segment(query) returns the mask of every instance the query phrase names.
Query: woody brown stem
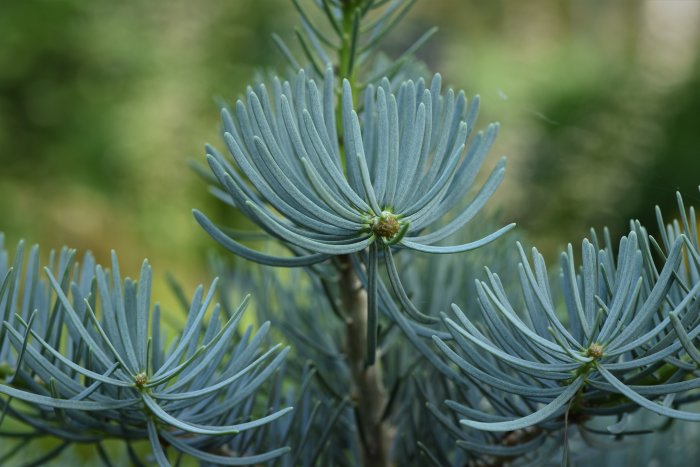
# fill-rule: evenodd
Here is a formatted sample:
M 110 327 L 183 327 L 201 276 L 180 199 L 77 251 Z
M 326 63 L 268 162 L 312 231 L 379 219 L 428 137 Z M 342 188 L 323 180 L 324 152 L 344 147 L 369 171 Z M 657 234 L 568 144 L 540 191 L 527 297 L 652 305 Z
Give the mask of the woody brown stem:
M 346 319 L 346 354 L 352 377 L 352 397 L 356 407 L 358 427 L 361 433 L 360 441 L 363 448 L 363 466 L 368 467 L 390 467 L 389 452 L 390 437 L 391 430 L 389 425 L 381 419 L 388 400 L 387 392 L 383 384 L 379 357 L 374 365 L 366 367 L 365 362 L 367 331 L 367 316 L 368 310 L 367 295 L 352 267 L 349 257 L 344 256 L 340 258 L 340 296 Z

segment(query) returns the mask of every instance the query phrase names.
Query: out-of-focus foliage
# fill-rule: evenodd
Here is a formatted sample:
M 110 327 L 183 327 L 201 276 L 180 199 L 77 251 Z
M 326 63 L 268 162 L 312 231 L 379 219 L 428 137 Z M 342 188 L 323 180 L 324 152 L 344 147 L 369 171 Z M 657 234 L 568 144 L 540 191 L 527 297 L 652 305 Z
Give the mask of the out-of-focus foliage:
M 217 101 L 233 102 L 257 69 L 283 63 L 270 38 L 271 31 L 292 38 L 293 7 L 279 0 L 124 2 L 62 0 L 3 1 L 0 12 L 0 226 L 13 240 L 21 234 L 54 247 L 64 242 L 94 252 L 103 263 L 111 247 L 122 250 L 124 269 L 133 270 L 145 253 L 189 284 L 206 275 L 202 259 L 207 239 L 188 215 L 190 206 L 204 207 L 217 224 L 224 218 L 224 209 L 205 195 L 203 184 L 187 169 L 185 161 L 204 152 L 198 141 L 215 140 Z M 433 24 L 441 24 L 442 32 L 418 54 L 432 70 L 440 70 L 447 84 L 481 95 L 488 121 L 500 117 L 505 129 L 491 157 L 510 155 L 510 179 L 498 197 L 508 219 L 517 220 L 547 257 L 568 239 L 580 237 L 590 226 L 610 225 L 614 239 L 626 228 L 626 219 L 639 217 L 648 226 L 648 206 L 659 202 L 667 213 L 676 188 L 692 203 L 699 171 L 700 69 L 700 3 L 689 1 L 494 0 L 438 0 L 421 2 L 382 47 L 395 57 Z M 394 457 L 402 462 L 464 463 L 466 454 L 454 446 L 485 449 L 489 436 L 465 430 L 441 402 L 446 398 L 475 404 L 479 402 L 436 361 L 421 361 L 409 372 L 398 353 L 426 356 L 432 330 L 403 319 L 383 288 L 379 297 L 383 326 L 379 334 L 380 353 L 393 403 L 385 413 L 402 431 L 395 436 Z M 283 338 L 318 361 L 315 368 L 294 363 L 280 372 L 275 386 L 263 395 L 275 410 L 290 405 L 301 407 L 288 422 L 274 424 L 267 439 L 292 442 L 296 450 L 281 463 L 335 462 L 334 456 L 356 460 L 357 438 L 342 381 L 347 371 L 338 359 L 340 336 L 322 348 L 331 352 L 322 359 L 305 336 L 322 334 L 309 319 L 317 303 L 300 303 L 294 326 L 279 319 Z M 398 259 L 402 275 L 415 302 L 433 315 L 452 301 L 473 303 L 474 288 L 459 288 L 464 263 L 432 265 L 406 255 Z M 290 277 L 282 275 L 274 285 L 289 303 L 320 292 L 316 286 L 284 288 Z M 233 440 L 223 448 L 237 452 L 262 443 L 267 435 L 252 435 Z M 627 450 L 619 454 L 622 463 L 651 458 L 652 451 Z M 543 441 L 544 435 L 516 443 L 518 450 Z M 437 421 L 453 438 L 437 437 L 431 428 Z M 346 437 L 328 433 L 327 426 L 342 426 Z M 667 436 L 676 445 L 684 440 L 678 430 Z M 660 436 L 646 446 L 658 453 Z M 226 210 L 226 225 L 237 223 Z M 335 378 L 332 385 L 323 380 L 324 373 Z M 588 451 L 573 447 L 574 457 Z M 397 338 L 402 332 L 414 345 Z M 434 292 L 447 283 L 443 296 Z M 546 441 L 559 447 L 559 438 Z
M 659 203 L 666 213 L 675 210 L 673 192 L 678 189 L 688 201 L 697 198 L 696 185 L 700 162 L 697 151 L 700 137 L 694 129 L 700 119 L 698 96 L 700 29 L 700 3 L 691 1 L 552 1 L 522 2 L 503 0 L 494 2 L 454 1 L 443 9 L 431 1 L 418 16 L 428 24 L 439 24 L 443 34 L 432 44 L 439 55 L 428 63 L 472 93 L 480 92 L 487 119 L 500 119 L 504 129 L 496 148 L 509 156 L 510 175 L 501 192 L 504 207 L 523 228 L 538 239 L 537 245 L 549 258 L 572 238 L 584 236 L 590 227 L 609 226 L 614 239 L 627 232 L 626 218 L 640 218 L 645 225 L 654 223 L 648 207 Z
M 0 215 L 3 229 L 13 241 L 21 236 L 50 245 L 70 244 L 81 250 L 91 249 L 99 261 L 108 259 L 111 247 L 123 251 L 122 261 L 127 269 L 137 268 L 144 255 L 189 279 L 204 280 L 202 254 L 207 241 L 190 217 L 189 209 L 196 201 L 211 202 L 186 162 L 203 152 L 202 141 L 216 138 L 216 98 L 234 99 L 255 71 L 279 59 L 270 37 L 271 31 L 287 28 L 286 2 L 222 1 L 185 2 L 177 0 L 163 4 L 145 1 L 125 2 L 59 0 L 4 1 L 0 6 Z
M 302 403 L 289 401 L 295 408 L 287 442 L 292 448 L 292 456 L 278 458 L 273 465 L 358 465 L 362 457 L 361 436 L 350 401 L 357 398 L 345 352 L 345 318 L 330 304 L 337 302 L 338 289 L 331 266 L 321 265 L 323 274 L 309 274 L 299 269 L 286 270 L 257 265 L 231 264 L 225 257 L 212 260 L 213 269 L 220 278 L 221 303 L 238 302 L 246 291 L 256 297 L 256 315 L 258 320 L 270 320 L 273 339 L 288 342 L 293 349 L 278 379 L 287 381 L 289 398 L 298 397 Z M 382 285 L 382 291 L 380 303 L 378 359 L 390 397 L 381 418 L 389 421 L 396 428 L 390 450 L 397 465 L 429 465 L 433 459 L 445 465 L 464 465 L 468 461 L 479 461 L 473 452 L 459 446 L 455 441 L 470 436 L 480 437 L 481 433 L 458 428 L 458 418 L 444 414 L 444 399 L 463 399 L 467 392 L 438 370 L 431 360 L 423 358 L 389 315 L 400 312 Z M 477 304 L 472 300 L 474 279 L 482 274 L 479 263 L 506 267 L 512 258 L 502 242 L 495 242 L 472 252 L 466 260 L 464 255 L 427 255 L 408 250 L 397 252 L 396 259 L 404 284 L 412 292 L 412 298 L 428 315 L 436 317 L 450 300 L 467 302 L 467 313 L 476 313 Z M 432 329 L 412 323 L 404 318 L 402 322 L 415 331 L 427 342 L 427 336 L 436 333 L 444 338 L 451 337 L 444 329 Z M 492 221 L 480 226 L 470 225 L 455 240 L 479 236 L 494 229 Z M 306 420 L 306 430 L 296 429 L 296 419 Z M 286 421 L 281 419 L 272 426 L 284 425 Z M 288 308 L 288 303 L 294 303 L 294 311 Z M 312 458 L 318 464 L 309 464 Z
M 22 237 L 56 247 L 66 242 L 81 250 L 90 249 L 103 261 L 112 247 L 121 250 L 124 266 L 136 268 L 145 255 L 185 279 L 205 280 L 199 253 L 210 243 L 188 215 L 190 206 L 219 206 L 202 191 L 202 183 L 187 169 L 185 161 L 202 153 L 201 140 L 216 141 L 216 97 L 234 100 L 257 69 L 285 63 L 270 37 L 273 31 L 290 40 L 296 19 L 292 3 L 276 0 L 201 1 L 173 0 L 166 5 L 140 0 L 131 2 L 30 0 L 1 2 L 0 19 L 0 219 L 10 239 Z M 614 236 L 625 232 L 627 218 L 639 217 L 648 224 L 648 207 L 658 202 L 667 210 L 672 207 L 675 188 L 693 200 L 700 160 L 694 152 L 700 137 L 695 129 L 700 118 L 698 27 L 700 4 L 692 1 L 511 1 L 439 0 L 419 2 L 394 33 L 383 39 L 384 50 L 399 53 L 434 23 L 442 29 L 418 54 L 450 84 L 481 95 L 486 120 L 500 119 L 504 127 L 489 164 L 502 154 L 509 154 L 511 173 L 498 198 L 506 202 L 509 217 L 539 237 L 538 247 L 547 255 L 593 226 L 610 225 Z

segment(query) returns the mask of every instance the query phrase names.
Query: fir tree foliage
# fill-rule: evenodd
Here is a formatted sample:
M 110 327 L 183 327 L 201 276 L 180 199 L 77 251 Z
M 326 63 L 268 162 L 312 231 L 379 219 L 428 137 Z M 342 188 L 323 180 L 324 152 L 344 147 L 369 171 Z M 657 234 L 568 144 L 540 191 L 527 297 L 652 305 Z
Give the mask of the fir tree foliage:
M 75 251 L 65 248 L 57 254 L 51 252 L 48 266 L 40 270 L 38 246 L 32 247 L 25 262 L 24 245 L 21 241 L 12 260 L 4 249 L 0 250 L 0 275 L 3 279 L 0 297 L 3 313 L 0 356 L 4 380 L 0 386 L 3 418 L 13 418 L 25 426 L 27 430 L 0 433 L 26 441 L 51 434 L 69 443 L 95 443 L 101 451 L 100 442 L 112 438 L 124 439 L 130 455 L 134 455 L 129 443 L 148 439 L 158 465 L 170 465 L 162 447 L 165 442 L 180 454 L 223 465 L 245 465 L 268 460 L 286 453 L 289 449 L 282 446 L 266 452 L 240 451 L 237 457 L 218 455 L 217 448 L 239 433 L 258 428 L 285 415 L 292 408 L 284 406 L 272 411 L 262 410 L 254 402 L 261 385 L 280 367 L 289 349 L 278 345 L 267 348 L 268 322 L 255 332 L 251 327 L 240 334 L 240 321 L 248 302 L 248 297 L 236 308 L 226 309 L 214 303 L 216 280 L 207 291 L 200 285 L 189 304 L 186 324 L 177 335 L 169 337 L 162 325 L 159 304 L 151 305 L 151 266 L 144 261 L 138 280 L 122 279 L 116 254 L 112 256 L 111 270 L 104 269 L 87 253 L 80 264 L 74 260 Z M 52 457 L 50 453 L 35 462 L 46 462 Z
M 430 321 L 409 300 L 399 280 L 391 250 L 404 248 L 429 253 L 459 253 L 475 249 L 492 241 L 514 227 L 513 223 L 474 241 L 454 246 L 434 245 L 454 234 L 475 216 L 494 193 L 505 175 L 505 159 L 501 159 L 479 191 L 464 205 L 464 201 L 497 134 L 498 124 L 493 124 L 468 141 L 474 129 L 480 100 L 477 96 L 469 105 L 463 92 L 442 91 L 442 79 L 438 73 L 428 83 L 422 78 L 403 82 L 395 93 L 387 76 L 365 88 L 360 121 L 350 78 L 345 78 L 338 90 L 331 61 L 327 61 L 322 83 L 307 77 L 303 68 L 291 82 L 273 78 L 271 96 L 262 82 L 247 90 L 245 99 L 236 102 L 235 119 L 226 107 L 222 111 L 223 137 L 231 157 L 226 157 L 211 146 L 207 146 L 207 161 L 220 186 L 216 192 L 270 235 L 292 249 L 294 257 L 275 257 L 251 250 L 214 225 L 205 215 L 195 209 L 195 218 L 212 237 L 235 254 L 260 263 L 280 267 L 309 266 L 339 255 L 350 255 L 368 250 L 370 319 L 376 322 L 378 260 L 383 257 L 390 275 L 392 288 L 408 313 L 416 320 Z M 367 364 L 373 364 L 376 338 L 371 329 L 367 341 Z M 454 218 L 445 225 L 437 223 L 448 214 Z M 357 8 L 353 21 L 357 22 L 362 9 Z
M 569 425 L 577 424 L 578 430 L 596 432 L 595 417 L 616 416 L 618 422 L 607 425 L 607 433 L 618 436 L 649 433 L 630 423 L 630 415 L 641 407 L 670 420 L 700 421 L 700 414 L 687 404 L 697 401 L 699 355 L 696 342 L 700 331 L 700 260 L 697 224 L 694 208 L 686 212 L 681 195 L 676 194 L 681 220 L 666 225 L 657 206 L 659 236 L 653 237 L 636 221 L 630 223 L 631 232 L 620 240 L 616 254 L 607 230 L 601 240 L 592 229 L 590 239 L 582 241 L 580 266 L 576 266 L 572 245 L 561 254 L 557 296 L 543 258 L 533 247 L 531 260 L 518 242 L 517 248 L 520 258 L 517 268 L 521 300 L 513 299 L 508 289 L 516 284 L 502 282 L 498 275 L 487 268 L 485 279 L 475 280 L 481 319 L 471 319 L 456 305 L 452 305 L 452 315 L 442 314 L 443 322 L 453 338 L 448 341 L 436 335 L 433 339 L 439 349 L 458 371 L 459 381 L 476 389 L 480 396 L 470 402 L 447 400 L 446 404 L 466 427 L 496 433 L 491 438 L 493 446 L 483 449 L 470 442 L 471 448 L 493 455 L 508 455 L 507 438 L 522 438 L 526 445 L 551 433 L 566 433 Z
M 233 106 L 221 105 L 223 152 L 207 144 L 206 165 L 195 168 L 212 185 L 209 192 L 261 229 L 248 233 L 218 224 L 195 208 L 194 218 L 207 234 L 246 264 L 214 256 L 210 262 L 217 279 L 188 297 L 176 280 L 170 283 L 182 309 L 184 324 L 175 330 L 165 324 L 164 312 L 151 296 L 152 270 L 144 261 L 138 279 L 122 278 L 116 253 L 105 268 L 88 253 L 78 262 L 72 249 L 52 253 L 42 269 L 38 247 L 19 246 L 11 257 L 0 234 L 0 437 L 15 444 L 0 457 L 0 464 L 16 462 L 36 440 L 51 436 L 61 443 L 28 462 L 35 466 L 55 459 L 71 444 L 92 444 L 104 465 L 111 465 L 109 440 L 120 440 L 131 463 L 165 466 L 190 458 L 201 465 L 340 466 L 563 464 L 592 455 L 584 446 L 658 432 L 648 415 L 670 422 L 700 422 L 696 404 L 700 386 L 700 241 L 695 213 L 678 195 L 680 219 L 667 224 L 657 208 L 658 236 L 636 221 L 618 242 L 593 230 L 578 250 L 569 245 L 551 270 L 536 248 L 529 253 L 509 236 L 482 249 L 515 227 L 490 221 L 473 222 L 505 178 L 504 157 L 477 181 L 499 128 L 497 123 L 477 131 L 478 96 L 469 100 L 411 56 L 436 30 L 428 30 L 393 61 L 376 49 L 417 0 L 291 0 L 301 20 L 296 49 L 278 36 L 272 37 L 290 66 L 284 73 L 258 79 Z M 256 299 L 254 326 L 242 325 L 251 292 Z M 265 249 L 248 247 L 249 239 L 267 240 Z

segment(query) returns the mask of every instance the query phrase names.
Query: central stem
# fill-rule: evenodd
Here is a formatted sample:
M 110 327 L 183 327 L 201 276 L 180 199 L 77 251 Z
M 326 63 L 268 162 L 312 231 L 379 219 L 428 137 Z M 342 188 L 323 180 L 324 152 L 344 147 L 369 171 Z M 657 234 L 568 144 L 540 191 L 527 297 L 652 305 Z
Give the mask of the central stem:
M 343 2 L 342 10 L 341 35 L 341 44 L 339 50 L 339 63 L 338 65 L 340 77 L 348 79 L 354 85 L 354 74 L 351 66 L 354 61 L 354 52 L 351 40 L 352 40 L 353 18 L 356 6 L 354 0 L 347 0 Z
M 351 396 L 357 408 L 358 418 L 357 422 L 361 437 L 360 441 L 363 448 L 363 466 L 368 467 L 386 467 L 390 465 L 388 448 L 391 440 L 391 429 L 382 419 L 383 413 L 388 401 L 387 393 L 382 380 L 380 357 L 374 365 L 366 367 L 365 358 L 367 331 L 367 294 L 353 269 L 348 256 L 341 256 L 340 293 L 343 308 L 346 314 L 346 345 L 347 359 L 351 372 L 353 386 Z
M 346 356 L 352 379 L 351 397 L 356 408 L 359 440 L 363 450 L 363 467 L 390 467 L 389 448 L 391 442 L 391 427 L 383 419 L 384 411 L 388 403 L 388 397 L 383 382 L 379 355 L 374 365 L 366 366 L 366 355 L 368 328 L 368 309 L 367 294 L 354 270 L 349 255 L 340 256 L 340 275 L 339 284 L 341 300 L 346 322 Z M 359 5 L 358 0 L 341 0 L 341 42 L 338 54 L 337 75 L 348 80 L 353 91 L 355 87 L 355 74 L 353 65 L 356 51 L 352 43 L 353 18 Z M 339 140 L 342 146 L 342 107 L 337 105 L 337 120 Z M 340 102 L 340 87 L 337 91 Z

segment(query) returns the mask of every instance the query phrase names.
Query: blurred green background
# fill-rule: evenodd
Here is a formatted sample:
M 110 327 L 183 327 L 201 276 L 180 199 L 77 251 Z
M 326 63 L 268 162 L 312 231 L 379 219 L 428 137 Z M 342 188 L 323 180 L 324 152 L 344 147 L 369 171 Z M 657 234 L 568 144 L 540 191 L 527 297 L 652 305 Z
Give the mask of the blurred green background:
M 269 37 L 273 30 L 292 43 L 296 18 L 288 0 L 132 0 L 124 3 L 104 0 L 0 0 L 0 230 L 5 232 L 11 245 L 21 238 L 42 244 L 45 251 L 66 244 L 81 250 L 92 250 L 100 262 L 107 262 L 110 249 L 118 250 L 124 273 L 135 275 L 144 256 L 151 260 L 156 274 L 155 295 L 168 302 L 163 273 L 170 271 L 191 291 L 195 284 L 210 281 L 205 253 L 218 248 L 194 222 L 190 210 L 196 206 L 226 225 L 234 222 L 230 211 L 209 197 L 205 184 L 186 166 L 189 159 L 203 160 L 204 142 L 218 143 L 218 99 L 234 100 L 258 70 L 285 66 Z M 487 166 L 504 153 L 510 158 L 506 181 L 489 207 L 504 221 L 516 220 L 530 242 L 543 250 L 552 264 L 559 248 L 586 235 L 589 227 L 609 226 L 615 235 L 623 234 L 631 217 L 652 225 L 655 203 L 672 213 L 676 189 L 682 192 L 688 204 L 700 204 L 700 59 L 700 0 L 490 0 L 421 0 L 402 25 L 384 41 L 384 49 L 395 57 L 426 29 L 437 24 L 441 30 L 419 54 L 432 70 L 441 72 L 446 82 L 482 97 L 481 126 L 498 119 L 502 130 Z M 71 454 L 77 462 L 82 454 L 79 449 Z
M 192 220 L 191 208 L 198 207 L 224 223 L 230 214 L 207 194 L 206 185 L 187 166 L 188 158 L 203 160 L 204 142 L 219 143 L 217 99 L 234 100 L 259 69 L 284 66 L 269 37 L 273 30 L 292 42 L 296 16 L 286 0 L 235 0 L 167 1 L 4 0 L 0 2 L 0 230 L 5 231 L 11 245 L 20 238 L 43 244 L 45 250 L 67 244 L 80 250 L 91 249 L 102 262 L 113 247 L 120 253 L 123 270 L 133 275 L 144 257 L 150 258 L 158 275 L 170 270 L 191 289 L 194 284 L 208 281 L 205 252 L 217 248 Z M 440 31 L 419 55 L 451 85 L 482 95 L 481 125 L 497 119 L 503 124 L 489 166 L 503 153 L 509 156 L 508 176 L 491 208 L 498 208 L 504 221 L 516 220 L 531 241 L 552 256 L 555 250 L 586 235 L 588 227 L 609 225 L 615 234 L 623 233 L 631 216 L 653 222 L 653 205 L 673 207 L 675 189 L 682 191 L 688 204 L 698 204 L 700 177 L 700 2 L 693 0 L 528 0 L 421 0 L 399 29 L 384 41 L 384 49 L 395 56 L 429 26 L 439 25 Z

